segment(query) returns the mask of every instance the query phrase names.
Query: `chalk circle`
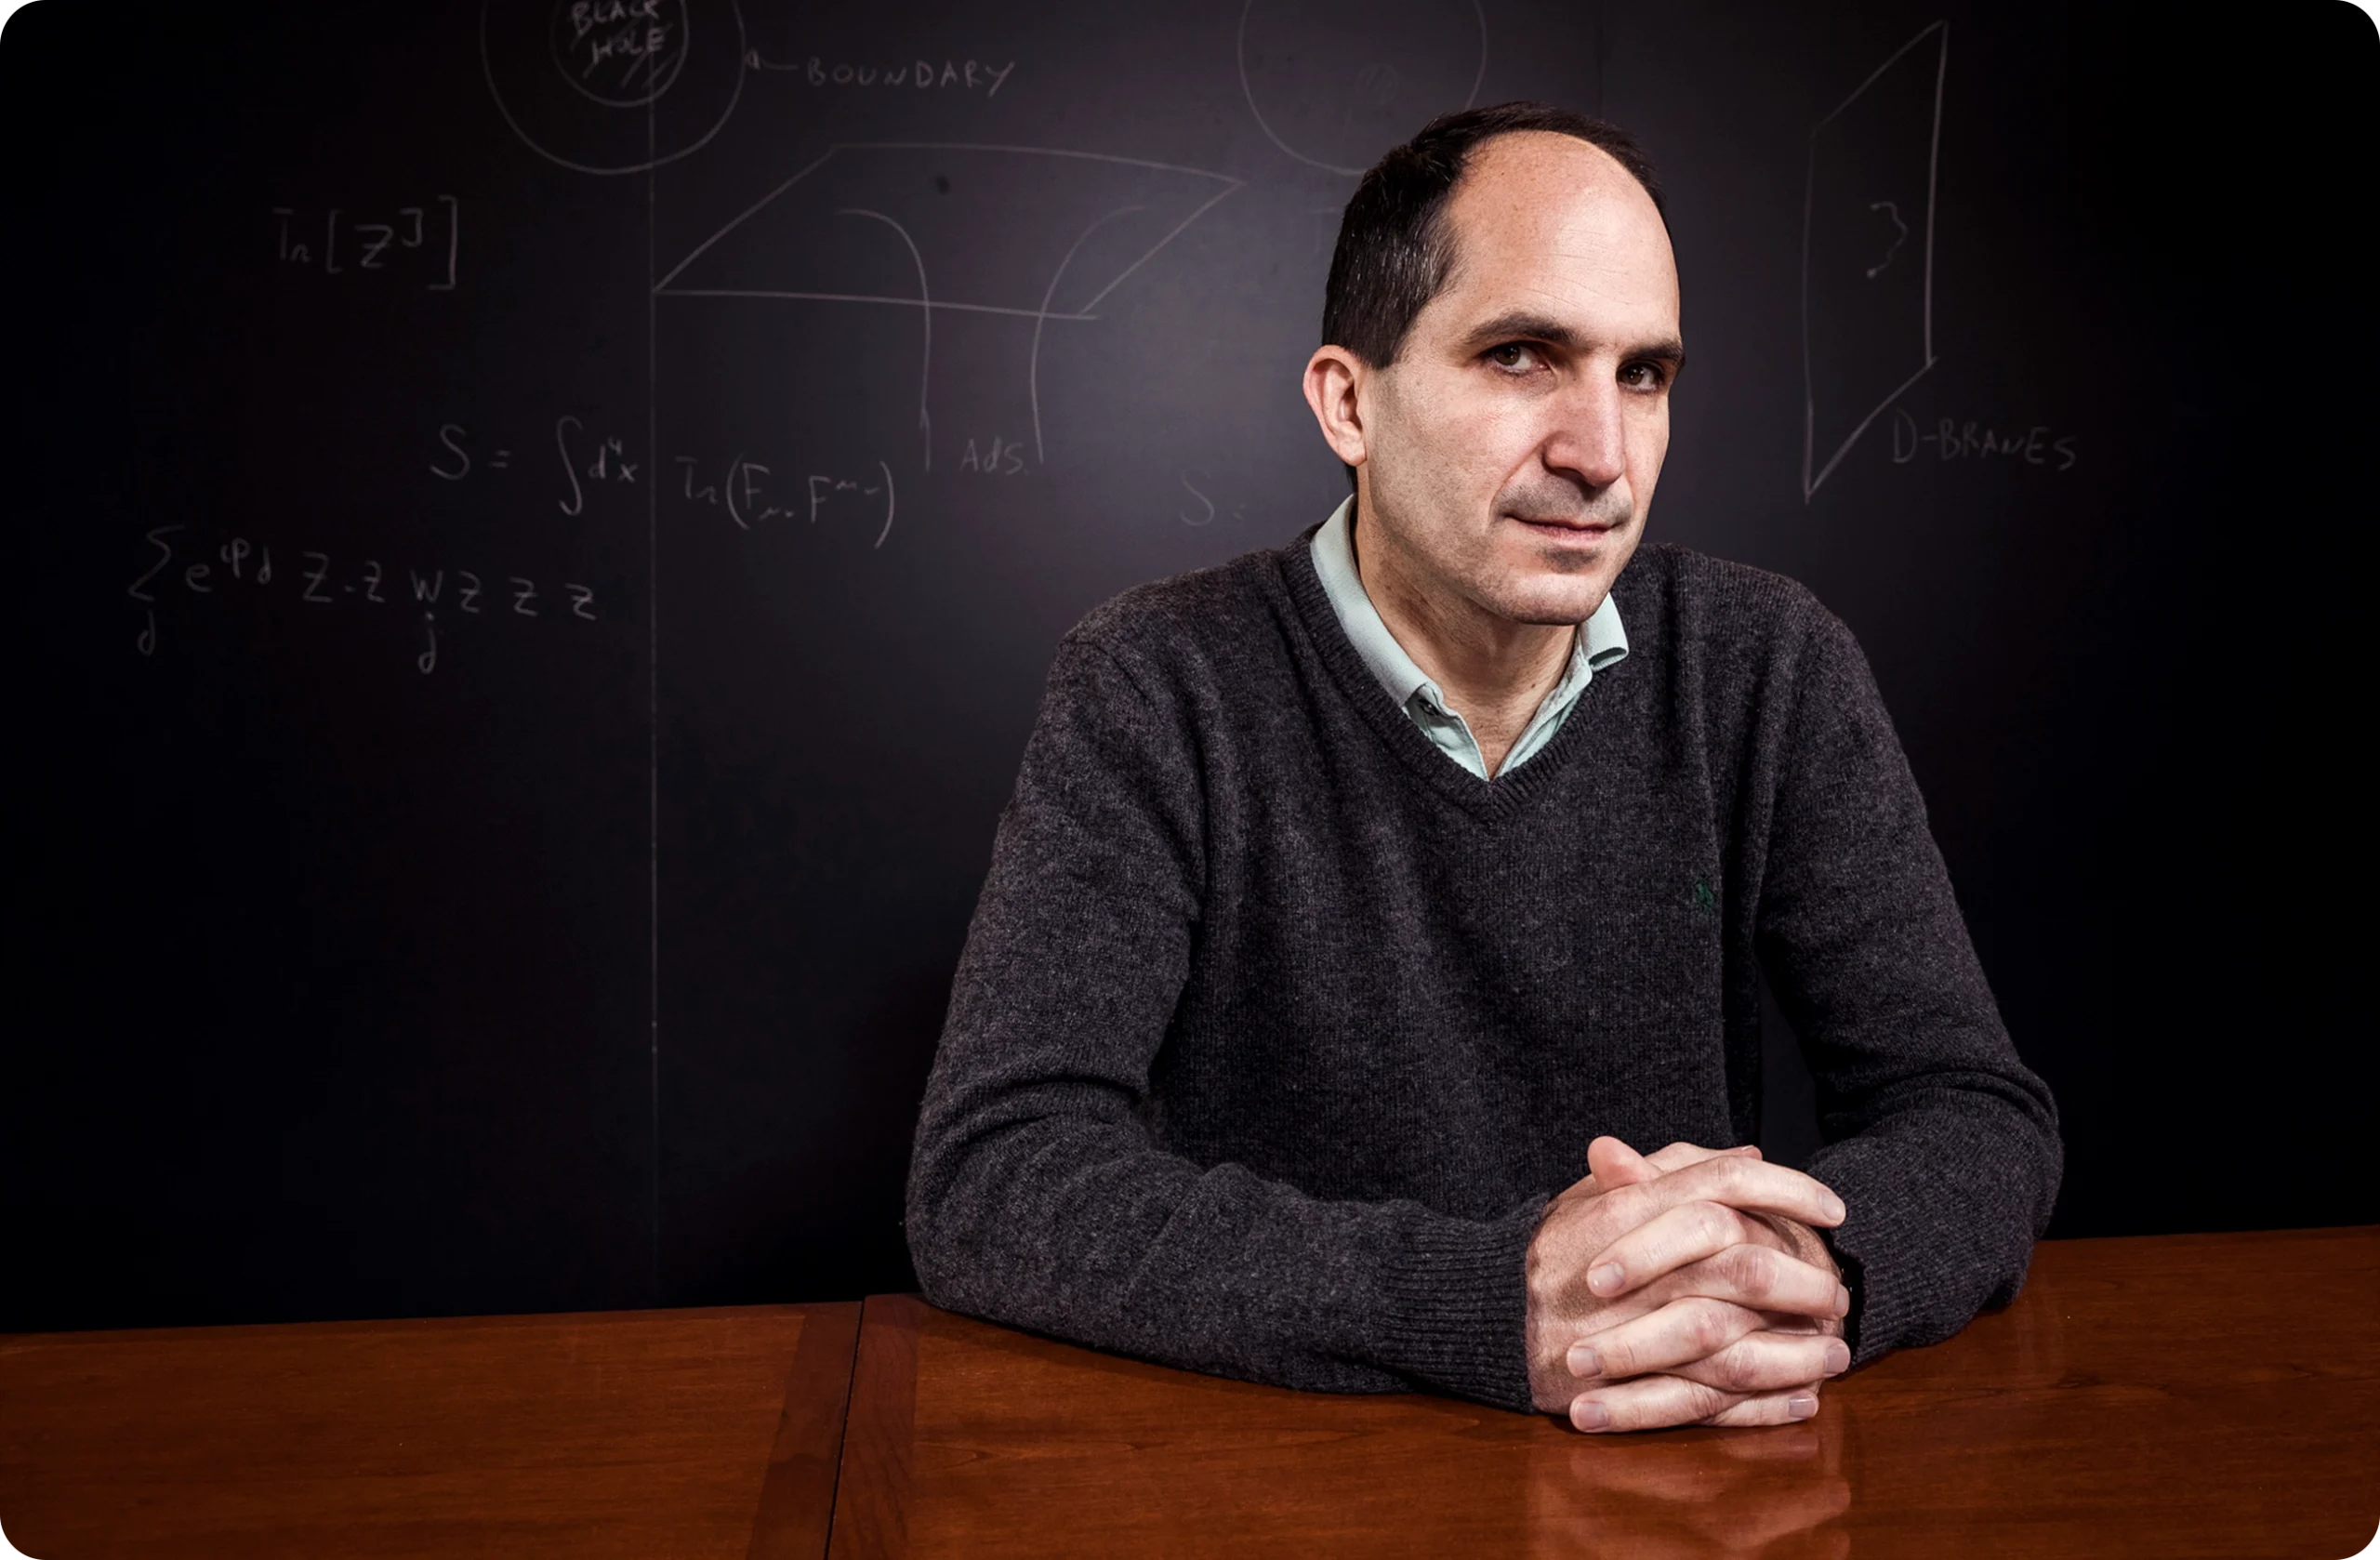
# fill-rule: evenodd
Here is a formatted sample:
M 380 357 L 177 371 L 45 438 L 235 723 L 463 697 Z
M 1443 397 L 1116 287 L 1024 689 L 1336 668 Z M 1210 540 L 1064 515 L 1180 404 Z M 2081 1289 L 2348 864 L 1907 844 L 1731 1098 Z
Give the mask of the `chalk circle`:
M 594 175 L 633 174 L 682 158 L 711 141 L 738 102 L 747 68 L 746 36 L 737 0 L 482 0 L 480 41 L 483 76 L 498 111 L 523 144 L 558 165 Z
M 555 70 L 576 89 L 594 101 L 615 107 L 641 107 L 667 92 L 685 61 L 691 43 L 687 0 L 554 0 L 549 33 L 549 52 Z
M 1279 150 L 1299 162 L 1342 175 L 1358 176 L 1386 151 L 1408 139 L 1432 117 L 1474 104 L 1485 73 L 1486 20 L 1479 0 L 1245 0 L 1237 34 L 1238 73 L 1245 100 L 1259 126 Z

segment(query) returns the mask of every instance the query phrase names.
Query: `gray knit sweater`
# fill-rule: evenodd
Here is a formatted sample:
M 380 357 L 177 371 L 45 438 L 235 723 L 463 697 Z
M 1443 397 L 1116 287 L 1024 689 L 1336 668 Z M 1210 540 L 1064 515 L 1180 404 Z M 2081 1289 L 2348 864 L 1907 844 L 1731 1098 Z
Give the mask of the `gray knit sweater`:
M 1496 781 L 1480 781 L 1439 754 L 1383 692 L 1341 630 L 1303 542 L 1131 591 L 1091 613 L 1061 644 L 961 961 L 916 1137 L 906 1225 L 920 1283 L 935 1303 L 1088 1344 L 1199 1370 L 1332 1392 L 1433 1389 L 1526 1410 L 1524 1254 L 1548 1198 L 1583 1174 L 1590 1139 L 1731 1145 L 1754 1137 L 1761 1098 L 1758 978 L 1767 972 L 1815 1071 L 1826 1145 L 1808 1166 L 1849 1208 L 1831 1244 L 1853 1286 L 1855 1358 L 1942 1339 L 2017 1291 L 2062 1165 L 2052 1100 L 2015 1054 L 1971 948 L 1916 788 L 1862 656 L 1844 628 L 1792 581 L 1663 545 L 1642 548 L 1620 583 L 1631 655 L 1598 677 L 1548 747 Z

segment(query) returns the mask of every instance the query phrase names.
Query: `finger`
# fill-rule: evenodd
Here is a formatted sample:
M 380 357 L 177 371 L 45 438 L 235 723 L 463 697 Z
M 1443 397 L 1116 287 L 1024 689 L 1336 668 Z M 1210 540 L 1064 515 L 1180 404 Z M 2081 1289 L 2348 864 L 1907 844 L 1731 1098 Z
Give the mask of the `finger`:
M 1712 1149 L 1686 1143 L 1673 1143 L 1644 1157 L 1660 1173 L 1667 1174 L 1723 1155 L 1743 1156 L 1757 1158 L 1761 1152 L 1756 1145 L 1748 1144 L 1724 1149 Z
M 1718 1155 L 1657 1179 L 1612 1190 L 1606 1196 L 1604 1212 L 1616 1228 L 1625 1230 L 1643 1223 L 1661 1211 L 1687 1202 L 1707 1201 L 1743 1210 L 1781 1213 L 1817 1228 L 1840 1224 L 1846 1213 L 1842 1202 L 1830 1188 L 1804 1173 L 1746 1156 Z
M 1620 1139 L 1607 1134 L 1592 1139 L 1588 1150 L 1589 1174 L 1570 1185 L 1556 1200 L 1565 1200 L 1575 1196 L 1591 1196 L 1656 1178 L 1661 1170 Z
M 1648 1182 L 1657 1178 L 1661 1171 L 1622 1141 L 1606 1134 L 1592 1141 L 1588 1150 L 1588 1160 L 1592 1178 L 1600 1189 L 1606 1192 L 1622 1186 Z
M 1740 1401 L 1737 1395 L 1673 1375 L 1652 1375 L 1598 1386 L 1572 1400 L 1568 1415 L 1575 1429 L 1590 1433 L 1622 1432 L 1710 1421 Z
M 1575 1376 L 1618 1381 L 1707 1360 L 1747 1336 L 1765 1330 L 1765 1321 L 1760 1312 L 1729 1302 L 1696 1296 L 1674 1301 L 1647 1315 L 1594 1333 L 1571 1344 L 1565 1360 Z M 1814 1371 L 1790 1381 L 1768 1385 L 1790 1385 L 1817 1378 Z
M 1818 1389 L 1814 1386 L 1803 1386 L 1783 1391 L 1765 1393 L 1737 1398 L 1701 1422 L 1716 1426 L 1743 1427 L 1786 1424 L 1803 1421 L 1817 1416 L 1819 1405 Z
M 1625 1231 L 1588 1263 L 1588 1289 L 1598 1297 L 1610 1298 L 1686 1266 L 1761 1237 L 1746 1216 L 1725 1204 L 1699 1200 L 1673 1207 Z
M 1848 1315 L 1850 1291 L 1835 1275 L 1768 1247 L 1742 1243 L 1658 1278 L 1629 1297 L 1646 1308 L 1642 1314 L 1652 1315 L 1662 1306 L 1693 1295 L 1722 1301 L 1755 1310 L 1831 1322 Z M 1789 1325 L 1773 1319 L 1771 1330 Z
M 1683 1143 L 1674 1143 L 1651 1155 L 1641 1157 L 1643 1164 L 1661 1175 L 1723 1154 L 1760 1157 L 1759 1147 L 1750 1144 L 1715 1150 Z M 1592 1197 L 1621 1184 L 1638 1183 L 1655 1177 L 1633 1173 L 1634 1166 L 1620 1170 L 1620 1180 L 1602 1183 L 1593 1171 L 1556 1195 L 1556 1203 L 1578 1197 Z M 1622 1148 L 1627 1146 L 1618 1139 L 1609 1139 Z M 1593 1160 L 1593 1149 L 1591 1144 L 1590 1161 Z
M 1814 1385 L 1848 1368 L 1851 1352 L 1842 1340 L 1831 1337 L 1755 1331 L 1741 1337 L 1705 1358 L 1677 1365 L 1672 1372 L 1726 1392 L 1741 1395 L 1765 1394 Z

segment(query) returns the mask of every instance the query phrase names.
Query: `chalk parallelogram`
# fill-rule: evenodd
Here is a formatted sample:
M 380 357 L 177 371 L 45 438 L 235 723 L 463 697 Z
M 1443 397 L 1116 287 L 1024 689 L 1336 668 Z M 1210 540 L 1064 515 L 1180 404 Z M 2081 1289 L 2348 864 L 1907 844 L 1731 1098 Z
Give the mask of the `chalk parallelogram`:
M 1939 20 L 1923 30 L 1881 64 L 1811 132 L 1806 173 L 1802 297 L 1805 397 L 1802 489 L 1806 503 L 1870 428 L 1936 362 L 1932 335 L 1934 231 L 1943 85 L 1947 70 L 1949 23 Z

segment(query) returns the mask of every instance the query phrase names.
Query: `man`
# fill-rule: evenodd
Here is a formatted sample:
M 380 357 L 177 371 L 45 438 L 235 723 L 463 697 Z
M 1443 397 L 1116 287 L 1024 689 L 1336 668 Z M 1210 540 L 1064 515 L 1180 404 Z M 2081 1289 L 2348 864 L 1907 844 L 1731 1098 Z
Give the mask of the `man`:
M 2016 1292 L 2054 1199 L 2061 1157 L 2049 1095 L 2014 1054 L 1975 958 L 1891 725 L 1849 633 L 1790 581 L 1642 540 L 1683 357 L 1676 272 L 1649 165 L 1612 126 L 1535 104 L 1447 116 L 1369 172 L 1347 209 L 1305 390 L 1327 441 L 1354 473 L 1352 500 L 1289 547 L 1134 590 L 1092 613 L 1062 643 L 967 945 L 919 1127 L 906 1225 L 920 1281 L 936 1303 L 1185 1368 L 1324 1391 L 1436 1389 L 1597 1429 L 1783 1422 L 1815 1414 L 1823 1380 L 1895 1347 L 1939 1340 Z M 1803 1175 L 1739 1147 L 1757 1131 L 1761 973 L 1767 973 L 1812 1060 L 1827 1144 Z

